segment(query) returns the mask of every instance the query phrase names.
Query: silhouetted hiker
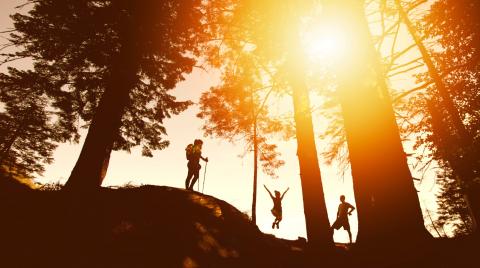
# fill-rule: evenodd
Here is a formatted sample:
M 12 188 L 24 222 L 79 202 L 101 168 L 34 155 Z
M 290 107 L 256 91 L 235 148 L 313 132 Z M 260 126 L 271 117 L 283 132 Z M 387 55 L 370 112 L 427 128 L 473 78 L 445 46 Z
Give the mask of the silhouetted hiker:
M 279 228 L 279 224 L 282 219 L 282 207 L 281 202 L 289 188 L 286 189 L 284 193 L 280 196 L 280 192 L 278 191 L 274 191 L 275 195 L 276 196 L 273 196 L 269 189 L 264 185 L 265 188 L 269 194 L 272 199 L 274 206 L 271 210 L 272 213 L 275 218 L 274 222 L 272 224 L 272 230 L 276 226 L 278 230 Z
M 205 160 L 203 161 L 208 162 L 208 157 L 204 158 L 201 154 L 202 154 L 201 149 L 202 149 L 203 141 L 199 139 L 195 139 L 194 144 L 189 144 L 186 149 L 186 156 L 188 160 L 188 165 L 187 163 L 188 170 L 188 174 L 186 179 L 185 184 L 186 189 L 192 190 L 199 177 L 199 172 L 201 168 L 200 159 Z M 192 179 L 193 176 L 193 181 Z
M 341 203 L 338 208 L 336 221 L 335 221 L 331 227 L 333 232 L 333 229 L 339 230 L 342 227 L 348 232 L 350 243 L 352 243 L 352 234 L 351 234 L 349 222 L 348 217 L 355 209 L 356 208 L 347 202 L 345 202 L 345 196 L 341 194 L 340 199 Z

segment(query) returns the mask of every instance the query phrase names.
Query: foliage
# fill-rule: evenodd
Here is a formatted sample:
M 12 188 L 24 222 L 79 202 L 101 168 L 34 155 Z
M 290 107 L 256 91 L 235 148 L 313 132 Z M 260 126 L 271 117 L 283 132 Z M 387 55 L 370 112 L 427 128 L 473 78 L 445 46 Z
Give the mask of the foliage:
M 71 138 L 72 122 L 67 122 L 56 112 L 47 109 L 49 102 L 44 89 L 51 86 L 50 82 L 42 79 L 32 71 L 18 71 L 14 69 L 10 69 L 10 75 L 0 74 L 0 101 L 3 105 L 3 111 L 0 112 L 0 163 L 2 167 L 2 172 L 10 173 L 12 175 L 23 177 L 31 177 L 37 175 L 41 175 L 44 170 L 44 164 L 50 164 L 53 159 L 52 155 L 56 147 L 58 142 L 63 142 Z M 73 137 L 78 139 L 78 135 Z
M 273 89 L 274 85 L 268 86 L 264 86 L 262 79 L 261 69 L 253 63 L 251 58 L 247 55 L 238 60 L 235 66 L 227 66 L 224 74 L 222 78 L 222 84 L 202 94 L 200 102 L 200 111 L 198 117 L 206 120 L 203 129 L 206 135 L 222 138 L 234 143 L 238 138 L 242 138 L 246 144 L 247 151 L 254 151 L 254 143 L 256 140 L 258 146 L 260 159 L 264 172 L 270 176 L 275 177 L 275 170 L 285 163 L 277 157 L 281 154 L 276 151 L 277 147 L 275 144 L 269 144 L 266 139 L 275 133 L 287 132 L 288 128 L 281 119 L 272 117 L 268 112 L 267 99 Z
M 38 115 L 37 134 L 42 136 L 31 153 L 39 153 L 47 164 L 56 141 L 78 140 L 79 130 L 94 125 L 100 126 L 84 144 L 84 148 L 92 148 L 92 142 L 102 141 L 102 146 L 80 157 L 77 163 L 85 163 L 84 159 L 92 159 L 90 163 L 83 165 L 79 170 L 85 170 L 93 164 L 102 162 L 102 170 L 106 171 L 110 149 L 130 151 L 132 147 L 141 146 L 143 156 L 152 156 L 152 151 L 166 148 L 170 142 L 164 139 L 167 133 L 162 121 L 185 110 L 190 105 L 191 101 L 178 101 L 170 92 L 178 82 L 185 79 L 185 74 L 191 72 L 202 53 L 206 49 L 214 31 L 215 8 L 220 8 L 211 2 L 198 0 L 170 1 L 138 1 L 128 0 L 110 1 L 78 0 L 56 1 L 26 1 L 30 11 L 26 14 L 17 13 L 12 16 L 15 30 L 10 35 L 8 45 L 20 48 L 14 53 L 2 53 L 4 63 L 17 59 L 28 58 L 33 60 L 33 71 L 22 71 L 10 68 L 9 73 L 2 76 L 3 83 L 22 86 L 25 81 L 34 84 L 39 81 L 37 93 L 44 100 L 42 105 L 38 105 L 37 113 L 50 113 L 46 116 Z M 61 129 L 61 139 L 56 139 L 49 129 L 47 117 L 52 115 Z M 77 174 L 73 177 L 92 177 L 91 181 L 98 183 L 102 179 L 94 178 L 99 167 L 92 167 L 92 174 Z M 22 156 L 13 156 L 18 161 L 33 161 Z M 92 158 L 92 154 L 102 155 L 101 159 Z M 9 124 L 13 124 L 12 118 L 4 118 Z M 107 103 L 100 109 L 101 100 Z M 33 169 L 41 170 L 41 163 Z M 123 69 L 128 74 L 119 76 Z M 112 93 L 106 94 L 108 87 Z M 27 87 L 26 92 L 34 91 Z M 104 150 L 109 152 L 103 157 Z
M 168 141 L 162 138 L 167 134 L 163 124 L 163 120 L 181 112 L 192 103 L 188 101 L 179 101 L 169 92 L 194 66 L 201 49 L 201 43 L 209 38 L 203 26 L 205 7 L 202 1 L 86 1 L 31 1 L 32 9 L 27 15 L 18 14 L 12 15 L 16 31 L 9 36 L 11 44 L 24 48 L 18 52 L 5 55 L 7 60 L 28 57 L 34 60 L 34 73 L 53 86 L 44 89 L 46 96 L 51 99 L 51 107 L 58 110 L 58 116 L 62 118 L 64 123 L 70 125 L 71 135 L 76 135 L 79 129 L 72 124 L 80 119 L 88 124 L 95 115 L 99 101 L 119 54 L 125 32 L 133 35 L 134 59 L 138 66 L 134 87 L 130 91 L 128 104 L 122 119 L 121 128 L 116 138 L 114 148 L 128 151 L 135 146 L 142 146 L 142 155 L 151 156 L 153 150 L 162 149 L 168 146 Z M 125 18 L 130 22 L 126 28 L 120 19 Z
M 462 181 L 457 177 L 446 167 L 438 177 L 437 182 L 441 187 L 440 192 L 437 196 L 438 209 L 437 213 L 439 216 L 436 222 L 441 226 L 449 226 L 453 227 L 454 236 L 471 234 L 473 225 L 469 210 L 465 196 L 464 189 L 465 187 L 461 185 Z
M 444 107 L 445 97 L 439 94 L 439 86 L 436 82 L 429 86 L 424 93 L 415 95 L 406 102 L 404 108 L 421 120 L 415 125 L 408 126 L 407 132 L 423 133 L 418 136 L 415 149 L 423 149 L 427 152 L 425 157 L 435 160 L 441 168 L 438 180 L 441 187 L 438 197 L 439 212 L 439 221 L 442 225 L 452 223 L 457 234 L 465 234 L 470 232 L 473 225 L 467 205 L 466 195 L 469 187 L 479 182 L 473 181 L 480 175 L 480 112 L 480 96 L 478 88 L 479 74 L 479 59 L 480 40 L 479 23 L 476 18 L 480 11 L 479 1 L 461 1 L 439 0 L 432 5 L 429 13 L 419 21 L 425 40 L 433 40 L 435 45 L 429 48 L 432 59 L 441 76 L 441 82 L 446 88 L 455 108 L 454 113 Z M 418 82 L 428 84 L 432 79 L 428 73 L 421 73 L 417 75 Z M 455 123 L 455 116 L 460 117 L 461 125 Z
M 446 113 L 444 109 L 439 106 L 441 101 L 433 84 L 428 93 L 428 101 L 423 101 L 423 107 L 427 107 L 430 114 L 428 118 L 431 127 L 435 129 L 435 124 L 438 124 L 436 131 L 426 141 L 432 144 L 431 148 L 438 152 L 441 159 L 448 159 L 447 154 L 453 154 L 463 168 L 475 169 L 476 175 L 480 173 L 478 159 L 470 159 L 469 155 L 479 155 L 480 151 L 480 112 L 480 94 L 478 89 L 479 73 L 479 60 L 480 38 L 479 23 L 475 17 L 480 11 L 480 4 L 476 1 L 452 1 L 447 0 L 436 2 L 432 7 L 430 12 L 424 19 L 424 33 L 428 38 L 437 40 L 441 48 L 432 48 L 435 64 L 443 75 L 443 80 L 456 107 L 468 135 L 463 137 L 452 123 L 451 115 Z M 425 81 L 429 78 L 420 75 L 419 80 Z M 474 162 L 465 165 L 465 160 Z

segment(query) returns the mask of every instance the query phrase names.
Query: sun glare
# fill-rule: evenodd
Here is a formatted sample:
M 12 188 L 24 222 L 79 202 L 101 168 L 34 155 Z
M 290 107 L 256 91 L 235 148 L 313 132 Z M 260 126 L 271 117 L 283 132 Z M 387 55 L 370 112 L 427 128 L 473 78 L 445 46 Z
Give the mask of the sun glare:
M 334 61 L 345 55 L 346 40 L 345 36 L 339 31 L 335 31 L 334 29 L 316 29 L 318 30 L 305 31 L 302 39 L 305 51 L 308 57 L 312 61 Z

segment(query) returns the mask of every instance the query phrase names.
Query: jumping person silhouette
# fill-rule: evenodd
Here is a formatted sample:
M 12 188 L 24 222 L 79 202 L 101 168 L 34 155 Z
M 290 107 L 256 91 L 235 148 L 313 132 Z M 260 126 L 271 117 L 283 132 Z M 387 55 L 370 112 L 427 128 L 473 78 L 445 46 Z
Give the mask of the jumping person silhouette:
M 356 208 L 347 202 L 345 202 L 345 196 L 341 194 L 340 199 L 341 203 L 338 208 L 337 215 L 337 217 L 335 221 L 331 227 L 333 232 L 334 228 L 336 231 L 342 227 L 348 232 L 350 243 L 352 243 L 352 234 L 351 234 L 349 222 L 348 217 L 355 209 Z
M 278 230 L 279 228 L 279 224 L 282 219 L 282 207 L 281 202 L 289 188 L 286 189 L 284 193 L 280 196 L 280 192 L 278 191 L 274 191 L 275 195 L 276 196 L 273 196 L 269 189 L 264 185 L 265 188 L 269 194 L 274 204 L 274 206 L 271 210 L 272 213 L 275 218 L 273 223 L 272 224 L 272 230 L 276 226 Z
M 186 149 L 186 153 L 188 161 L 187 168 L 188 166 L 188 172 L 185 184 L 186 189 L 192 190 L 199 177 L 199 173 L 201 168 L 200 159 L 205 160 L 203 161 L 208 162 L 208 157 L 204 158 L 201 151 L 202 149 L 203 141 L 199 139 L 196 139 L 193 144 L 188 145 Z M 193 176 L 193 181 L 192 179 Z

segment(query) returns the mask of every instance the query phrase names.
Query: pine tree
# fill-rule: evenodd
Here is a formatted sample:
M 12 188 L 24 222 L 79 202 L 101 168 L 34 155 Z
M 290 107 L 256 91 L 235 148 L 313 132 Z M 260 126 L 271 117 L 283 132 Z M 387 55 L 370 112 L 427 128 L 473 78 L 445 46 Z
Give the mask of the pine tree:
M 153 150 L 163 149 L 170 143 L 163 138 L 167 132 L 162 124 L 164 119 L 181 112 L 190 105 L 190 101 L 178 101 L 169 92 L 194 67 L 202 49 L 201 44 L 210 39 L 209 31 L 214 28 L 207 25 L 206 10 L 212 8 L 209 3 L 197 0 L 173 1 L 142 1 L 124 0 L 103 2 L 87 0 L 47 1 L 48 0 L 31 2 L 31 11 L 26 15 L 16 14 L 12 16 L 16 32 L 11 34 L 9 42 L 23 48 L 9 57 L 31 57 L 35 63 L 35 73 L 59 86 L 46 90 L 54 108 L 60 109 L 66 118 L 73 120 L 81 119 L 89 124 L 89 130 L 79 158 L 67 183 L 68 189 L 95 189 L 100 186 L 107 170 L 111 150 L 129 150 L 135 146 L 142 146 L 142 155 L 151 156 Z M 215 17 L 211 12 L 209 19 Z

